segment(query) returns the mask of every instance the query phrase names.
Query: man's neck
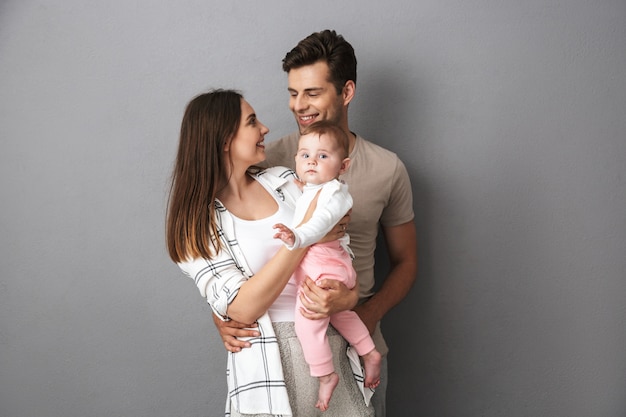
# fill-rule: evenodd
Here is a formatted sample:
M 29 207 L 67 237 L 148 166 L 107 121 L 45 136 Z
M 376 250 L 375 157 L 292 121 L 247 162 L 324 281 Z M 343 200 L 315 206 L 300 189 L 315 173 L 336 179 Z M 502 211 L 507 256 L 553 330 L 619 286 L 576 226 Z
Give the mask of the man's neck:
M 348 130 L 347 133 L 349 140 L 349 150 L 348 155 L 351 155 L 354 149 L 356 142 L 356 134 Z

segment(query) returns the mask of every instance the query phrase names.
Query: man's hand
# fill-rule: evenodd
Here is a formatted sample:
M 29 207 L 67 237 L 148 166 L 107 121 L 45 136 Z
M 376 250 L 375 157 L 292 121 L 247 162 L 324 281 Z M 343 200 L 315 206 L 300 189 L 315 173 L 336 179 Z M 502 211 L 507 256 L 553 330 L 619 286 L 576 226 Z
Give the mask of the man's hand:
M 352 309 L 358 301 L 358 287 L 356 286 L 351 290 L 347 288 L 344 284 L 336 280 L 328 279 L 323 279 L 317 284 L 307 276 L 301 288 L 300 299 L 305 309 L 300 309 L 301 313 L 305 318 L 315 320 L 327 317 L 338 312 Z
M 251 324 L 245 324 L 233 320 L 227 321 L 222 320 L 213 313 L 213 320 L 218 331 L 223 341 L 226 350 L 232 352 L 239 352 L 242 348 L 246 348 L 251 346 L 250 342 L 238 340 L 239 337 L 256 337 L 260 335 L 258 331 L 248 329 L 257 327 L 257 323 Z

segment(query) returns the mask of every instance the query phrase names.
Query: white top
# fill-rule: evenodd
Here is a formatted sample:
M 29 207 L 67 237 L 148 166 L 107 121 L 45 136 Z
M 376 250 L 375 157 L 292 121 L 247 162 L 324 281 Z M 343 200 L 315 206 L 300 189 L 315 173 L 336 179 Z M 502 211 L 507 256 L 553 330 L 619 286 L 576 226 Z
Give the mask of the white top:
M 232 215 L 234 222 L 234 233 L 241 249 L 246 256 L 247 263 L 252 271 L 258 271 L 270 260 L 282 245 L 282 241 L 273 237 L 275 232 L 272 226 L 278 223 L 288 224 L 292 221 L 294 210 L 282 201 L 277 199 L 278 208 L 277 212 L 267 218 L 256 220 L 245 220 Z M 272 322 L 295 321 L 295 313 L 294 306 L 296 302 L 297 290 L 297 285 L 292 276 L 282 292 L 270 307 L 268 313 Z
M 292 228 L 295 236 L 295 243 L 291 246 L 287 246 L 291 249 L 307 246 L 316 243 L 330 231 L 352 207 L 353 201 L 348 191 L 348 186 L 344 183 L 335 179 L 326 183 L 317 185 L 308 183 L 304 186 L 302 195 L 297 201 L 292 225 L 296 226 L 301 223 L 306 213 L 311 202 L 315 197 L 319 190 L 319 195 L 316 208 L 311 218 L 305 223 L 297 227 Z M 341 239 L 342 246 L 347 249 L 349 242 L 349 238 L 347 234 Z

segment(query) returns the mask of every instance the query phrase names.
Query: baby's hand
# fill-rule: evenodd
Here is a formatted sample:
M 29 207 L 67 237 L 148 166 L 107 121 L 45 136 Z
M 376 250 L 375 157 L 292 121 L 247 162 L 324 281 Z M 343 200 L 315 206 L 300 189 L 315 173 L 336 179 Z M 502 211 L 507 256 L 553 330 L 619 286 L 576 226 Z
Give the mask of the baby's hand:
M 278 231 L 273 237 L 281 240 L 287 245 L 292 247 L 295 242 L 295 236 L 292 230 L 283 224 L 280 223 L 273 226 L 274 229 L 278 229 Z

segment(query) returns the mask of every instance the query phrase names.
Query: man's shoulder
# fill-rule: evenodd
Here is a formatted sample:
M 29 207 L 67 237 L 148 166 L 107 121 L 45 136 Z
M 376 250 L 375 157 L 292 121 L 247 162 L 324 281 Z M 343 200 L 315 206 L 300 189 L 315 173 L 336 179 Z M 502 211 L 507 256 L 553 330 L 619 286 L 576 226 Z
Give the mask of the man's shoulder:
M 284 136 L 276 140 L 267 143 L 265 151 L 266 155 L 266 160 L 262 165 L 267 167 L 268 166 L 280 165 L 289 167 L 293 169 L 295 168 L 295 162 L 294 158 L 297 151 L 298 141 L 299 136 L 298 132 L 294 132 L 294 133 Z
M 281 149 L 286 147 L 297 146 L 298 141 L 299 137 L 299 132 L 295 131 L 287 135 L 281 137 L 275 140 L 271 141 L 266 144 L 266 149 L 270 149 L 279 148 Z
M 396 153 L 364 138 L 359 135 L 357 135 L 359 150 L 358 155 L 368 160 L 379 161 L 383 163 L 401 163 L 400 159 Z

